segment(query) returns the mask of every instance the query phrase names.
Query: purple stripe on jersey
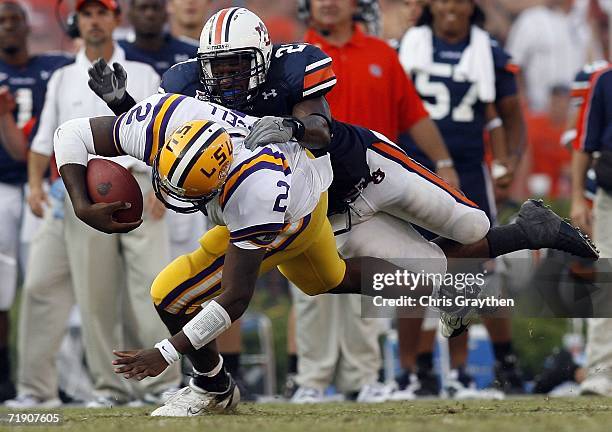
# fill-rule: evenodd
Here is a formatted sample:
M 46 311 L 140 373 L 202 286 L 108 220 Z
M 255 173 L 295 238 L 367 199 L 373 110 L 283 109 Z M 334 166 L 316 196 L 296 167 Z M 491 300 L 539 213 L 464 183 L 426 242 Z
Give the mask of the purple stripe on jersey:
M 163 298 L 158 307 L 164 309 L 168 307 L 172 302 L 186 291 L 196 284 L 200 282 L 223 266 L 225 255 L 221 255 L 212 263 L 203 270 L 194 276 L 181 283 Z
M 220 199 L 221 210 L 223 210 L 229 201 L 231 197 L 237 189 L 246 178 L 252 174 L 261 170 L 269 170 L 282 172 L 287 176 L 286 170 L 281 166 L 277 164 L 271 162 L 265 161 L 260 161 L 262 162 L 257 162 L 252 166 L 240 173 L 236 181 L 228 191 L 223 194 L 223 200 Z
M 262 149 L 257 154 L 246 160 L 242 162 L 238 165 L 230 172 L 228 176 L 228 180 L 235 174 L 239 172 L 241 168 L 259 157 L 263 155 L 269 155 L 282 160 L 283 161 L 287 160 L 283 154 L 279 152 L 274 152 L 269 148 L 266 147 Z M 287 175 L 291 173 L 290 167 L 289 169 L 288 167 L 285 173 Z
M 120 142 L 119 134 L 120 126 L 121 122 L 127 113 L 123 113 L 118 118 L 117 116 L 113 124 L 113 131 L 114 143 L 115 147 L 120 155 L 124 155 L 126 154 L 124 150 L 122 148 Z
M 158 103 L 154 107 L 151 119 L 146 129 L 145 149 L 144 154 L 144 161 L 149 165 L 151 150 L 152 152 L 153 134 L 153 130 L 155 121 L 163 105 L 166 101 L 173 94 L 167 94 L 160 99 Z
M 265 224 L 256 225 L 238 230 L 234 231 L 230 233 L 230 242 L 233 243 L 245 240 L 249 240 L 249 237 L 253 237 L 265 234 L 276 233 L 280 232 L 286 225 L 283 223 L 269 223 Z
M 169 107 L 163 115 L 163 116 L 158 135 L 158 147 L 157 145 L 158 152 L 162 148 L 165 142 L 165 136 L 168 124 L 171 117 L 173 113 L 179 105 L 187 96 L 180 96 L 171 103 Z
M 266 253 L 264 259 L 284 250 L 293 243 L 296 239 L 308 226 L 311 220 L 312 213 L 303 218 L 303 223 L 299 230 L 293 234 L 282 244 L 278 247 Z

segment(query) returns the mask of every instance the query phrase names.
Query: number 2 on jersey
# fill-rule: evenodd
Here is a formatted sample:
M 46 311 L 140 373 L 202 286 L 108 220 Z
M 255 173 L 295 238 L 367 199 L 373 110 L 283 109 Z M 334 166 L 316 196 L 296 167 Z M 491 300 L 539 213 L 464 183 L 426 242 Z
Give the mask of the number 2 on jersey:
M 288 198 L 290 186 L 289 184 L 281 180 L 277 182 L 277 186 L 285 188 L 285 191 L 277 196 L 273 209 L 274 211 L 281 212 L 281 213 L 286 211 L 287 207 L 286 205 L 281 205 L 281 201 L 285 200 Z
M 305 44 L 289 44 L 287 45 L 283 45 L 277 49 L 276 54 L 275 52 L 275 57 L 278 58 L 282 57 L 285 54 L 290 54 L 300 52 L 301 52 L 308 46 Z

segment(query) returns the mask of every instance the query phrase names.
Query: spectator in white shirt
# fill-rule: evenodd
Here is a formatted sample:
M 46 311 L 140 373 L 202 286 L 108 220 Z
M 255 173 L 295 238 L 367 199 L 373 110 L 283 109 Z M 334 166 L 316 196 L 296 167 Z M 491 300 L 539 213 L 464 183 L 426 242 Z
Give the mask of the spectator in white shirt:
M 577 29 L 572 17 L 572 11 L 574 4 L 574 0 L 547 0 L 545 5 L 532 7 L 522 12 L 511 28 L 507 41 L 506 48 L 513 57 L 513 61 L 521 67 L 522 71 L 523 86 L 528 99 L 530 109 L 537 112 L 544 111 L 548 108 L 548 98 L 554 86 L 570 86 L 574 76 L 586 61 L 587 46 L 589 38 L 585 38 L 581 29 Z
M 148 399 L 179 383 L 179 368 L 174 368 L 160 377 L 132 387 L 113 371 L 111 363 L 113 359 L 112 350 L 151 345 L 168 333 L 156 315 L 149 298 L 149 289 L 157 273 L 169 260 L 167 228 L 163 220 L 163 207 L 151 191 L 150 172 L 146 166 L 126 157 L 115 160 L 130 170 L 140 185 L 145 197 L 144 222 L 140 228 L 127 234 L 106 235 L 92 229 L 76 218 L 70 203 L 65 205 L 64 244 L 54 244 L 47 253 L 55 255 L 63 254 L 69 261 L 69 273 L 62 276 L 72 279 L 76 301 L 83 317 L 83 332 L 86 355 L 93 379 L 96 399 L 89 404 L 93 407 L 109 407 L 125 403 L 134 397 Z M 149 65 L 126 61 L 123 50 L 113 43 L 112 34 L 120 20 L 118 5 L 115 0 L 76 0 L 78 26 L 84 44 L 74 63 L 58 70 L 50 79 L 44 107 L 29 158 L 29 182 L 38 195 L 29 200 L 35 206 L 46 198 L 40 186 L 53 151 L 53 136 L 56 128 L 64 122 L 74 118 L 114 114 L 88 87 L 88 69 L 93 61 L 102 56 L 109 64 L 120 62 L 132 78 L 126 88 L 137 101 L 157 92 L 159 77 Z M 30 322 L 27 344 L 36 344 L 39 339 L 55 337 L 50 334 L 63 329 L 34 329 Z M 72 293 L 40 293 L 31 293 L 47 302 L 67 302 L 73 299 Z

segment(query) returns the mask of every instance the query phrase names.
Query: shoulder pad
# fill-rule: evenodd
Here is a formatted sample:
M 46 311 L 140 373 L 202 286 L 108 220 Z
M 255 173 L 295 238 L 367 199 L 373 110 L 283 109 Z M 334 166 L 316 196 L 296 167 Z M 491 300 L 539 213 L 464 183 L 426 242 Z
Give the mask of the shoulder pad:
M 163 74 L 160 86 L 162 88 L 168 93 L 181 93 L 183 89 L 191 84 L 199 82 L 199 72 L 197 59 L 194 58 L 174 65 Z

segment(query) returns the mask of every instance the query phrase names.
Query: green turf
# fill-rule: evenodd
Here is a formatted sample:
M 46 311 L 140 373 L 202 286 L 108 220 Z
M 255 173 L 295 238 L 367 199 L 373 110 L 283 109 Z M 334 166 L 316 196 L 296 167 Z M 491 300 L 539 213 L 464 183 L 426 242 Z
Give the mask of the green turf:
M 209 431 L 230 432 L 262 431 L 269 432 L 314 431 L 398 431 L 501 432 L 508 431 L 583 432 L 612 430 L 612 399 L 598 398 L 554 399 L 526 398 L 501 401 L 425 401 L 368 405 L 350 403 L 298 406 L 283 404 L 242 404 L 234 414 L 212 415 L 190 418 L 172 419 L 147 417 L 149 409 L 116 409 L 104 410 L 64 409 L 65 422 L 62 426 L 48 427 L 0 427 L 0 430 L 22 431 L 106 431 L 205 432 Z M 6 415 L 7 410 L 0 410 L 0 415 Z

